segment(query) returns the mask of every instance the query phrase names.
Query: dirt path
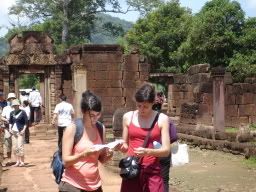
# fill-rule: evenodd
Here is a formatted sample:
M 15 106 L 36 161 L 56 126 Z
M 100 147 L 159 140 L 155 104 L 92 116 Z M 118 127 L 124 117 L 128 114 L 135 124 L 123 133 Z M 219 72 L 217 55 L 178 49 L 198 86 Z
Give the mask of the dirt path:
M 190 191 L 197 192 L 236 192 L 240 191 L 249 192 L 256 192 L 256 168 L 249 168 L 245 163 L 243 156 L 229 154 L 222 152 L 217 151 L 201 150 L 198 148 L 190 148 L 190 163 L 184 166 L 179 167 L 175 167 L 171 169 L 171 185 L 178 189 L 179 191 L 184 192 Z
M 200 150 L 196 148 L 190 149 L 190 163 L 184 166 L 172 168 L 171 173 L 171 186 L 172 192 L 185 192 L 189 191 L 212 192 L 220 192 L 224 191 L 235 192 L 239 191 L 250 192 L 256 192 L 256 169 L 248 169 L 243 163 L 243 157 L 215 151 Z M 3 173 L 1 188 L 6 187 L 8 192 L 57 192 L 57 187 L 52 176 L 50 166 L 50 159 L 56 148 L 57 139 L 55 138 L 46 140 L 46 138 L 33 138 L 30 145 L 26 145 L 26 157 L 27 167 L 6 167 Z M 118 168 L 107 166 L 105 167 L 101 167 L 101 173 L 103 181 L 103 186 L 104 192 L 119 192 L 121 180 L 118 174 Z

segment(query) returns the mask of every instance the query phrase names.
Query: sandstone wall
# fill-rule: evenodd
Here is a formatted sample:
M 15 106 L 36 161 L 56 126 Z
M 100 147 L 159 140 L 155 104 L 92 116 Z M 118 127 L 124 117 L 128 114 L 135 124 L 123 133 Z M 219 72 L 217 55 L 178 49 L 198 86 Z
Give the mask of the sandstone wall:
M 213 126 L 213 81 L 211 74 L 210 66 L 207 64 L 200 64 L 191 67 L 186 74 L 180 74 L 174 75 L 174 83 L 169 85 L 168 94 L 168 111 L 171 116 L 178 116 L 181 124 L 185 124 L 188 128 L 190 126 L 194 128 L 201 127 L 198 125 Z M 225 88 L 225 127 L 239 127 L 243 124 L 249 124 L 256 123 L 256 78 L 247 78 L 244 83 L 233 83 L 231 74 L 227 71 L 224 76 Z
M 247 78 L 244 83 L 240 83 L 226 84 L 225 93 L 225 118 L 226 126 L 231 127 L 238 127 L 242 125 L 243 124 L 251 124 L 256 123 L 256 78 Z
M 190 68 L 186 74 L 180 74 L 174 75 L 174 84 L 169 85 L 168 94 L 168 110 L 171 116 L 180 116 L 180 122 L 191 125 L 196 125 L 197 123 L 206 124 L 212 125 L 212 80 L 210 74 L 210 70 L 209 72 L 210 67 L 207 63 L 194 66 L 190 67 Z
M 120 46 L 116 45 L 85 45 L 81 47 L 75 47 L 70 50 L 70 55 L 73 65 L 81 65 L 85 67 L 85 71 L 87 78 L 87 88 L 97 94 L 102 99 L 104 116 L 105 118 L 109 117 L 112 122 L 112 116 L 114 112 L 117 108 L 124 107 L 135 107 L 135 103 L 133 100 L 133 96 L 136 90 L 143 82 L 148 80 L 149 76 L 149 65 L 144 57 L 140 56 L 136 51 L 129 55 L 125 55 L 122 50 Z

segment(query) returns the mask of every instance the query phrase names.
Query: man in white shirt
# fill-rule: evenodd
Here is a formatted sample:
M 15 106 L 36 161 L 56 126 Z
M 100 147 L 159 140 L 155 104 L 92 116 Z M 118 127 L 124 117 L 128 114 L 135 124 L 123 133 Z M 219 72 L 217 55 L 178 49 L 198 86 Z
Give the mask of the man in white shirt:
M 72 105 L 66 101 L 67 97 L 65 95 L 61 95 L 60 98 L 61 102 L 57 104 L 54 110 L 53 118 L 52 120 L 52 124 L 54 125 L 57 118 L 58 118 L 58 124 L 57 122 L 58 130 L 58 146 L 60 147 L 63 135 L 63 132 L 66 127 L 71 123 L 74 115 L 74 110 Z
M 10 164 L 11 163 L 11 159 L 12 141 L 12 135 L 9 131 L 9 125 L 10 115 L 13 110 L 14 110 L 12 106 L 11 108 L 11 103 L 16 97 L 15 93 L 9 93 L 7 97 L 7 106 L 3 108 L 1 116 L 1 120 L 3 121 L 5 125 L 4 134 L 4 146 L 5 152 L 7 156 L 7 161 L 6 165 Z
M 32 90 L 29 95 L 28 100 L 30 104 L 31 110 L 31 114 L 30 119 L 31 123 L 39 123 L 40 119 L 39 115 L 40 113 L 40 108 L 42 104 L 42 99 L 40 94 L 38 90 L 37 91 L 35 87 L 32 87 Z

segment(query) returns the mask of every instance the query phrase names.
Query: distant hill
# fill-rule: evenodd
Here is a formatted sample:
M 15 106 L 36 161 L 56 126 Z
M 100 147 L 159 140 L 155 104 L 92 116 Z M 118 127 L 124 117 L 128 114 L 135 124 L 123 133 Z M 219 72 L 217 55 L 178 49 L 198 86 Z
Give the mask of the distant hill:
M 111 32 L 107 31 L 104 25 L 105 24 L 107 23 L 108 24 L 110 23 L 117 28 L 122 28 L 121 34 L 122 32 L 123 34 L 129 30 L 133 25 L 134 24 L 125 20 L 119 19 L 121 18 L 111 16 L 107 14 L 99 14 L 98 17 L 99 18 L 95 25 L 95 29 L 93 33 L 92 34 L 92 38 L 91 36 L 92 43 L 99 44 L 113 44 L 117 43 L 117 40 L 119 36 L 114 36 Z
M 92 33 L 92 38 L 91 36 L 92 43 L 97 44 L 116 44 L 119 36 L 121 34 L 122 35 L 130 29 L 133 25 L 133 23 L 105 14 L 99 14 L 98 17 L 99 18 L 96 23 L 94 31 Z M 4 38 L 6 37 L 1 37 L 0 40 L 0 57 L 4 56 L 7 52 L 8 50 L 8 44 L 6 39 Z M 119 29 L 120 34 L 119 34 L 118 33 L 114 35 L 106 28 L 106 24 L 111 27 L 111 26 L 115 28 L 115 29 Z

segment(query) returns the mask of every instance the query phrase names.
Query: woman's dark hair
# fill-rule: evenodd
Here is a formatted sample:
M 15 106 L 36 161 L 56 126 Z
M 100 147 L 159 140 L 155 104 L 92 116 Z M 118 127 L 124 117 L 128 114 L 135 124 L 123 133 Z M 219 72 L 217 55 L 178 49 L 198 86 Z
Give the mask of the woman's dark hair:
M 135 98 L 136 102 L 145 102 L 154 103 L 155 97 L 155 90 L 153 86 L 149 84 L 145 84 L 143 85 L 139 88 L 135 94 Z
M 83 113 L 87 112 L 88 111 L 93 110 L 91 111 L 101 112 L 102 107 L 100 98 L 91 92 L 91 91 L 88 90 L 82 93 L 81 105 L 81 109 Z

